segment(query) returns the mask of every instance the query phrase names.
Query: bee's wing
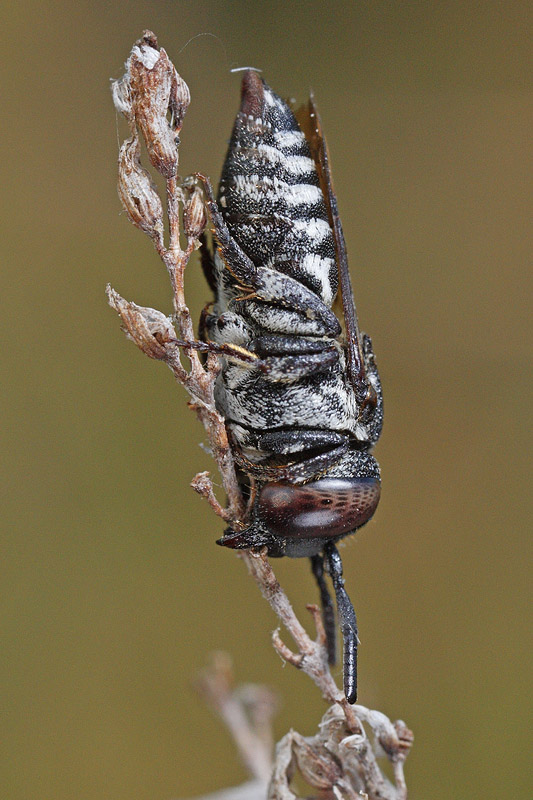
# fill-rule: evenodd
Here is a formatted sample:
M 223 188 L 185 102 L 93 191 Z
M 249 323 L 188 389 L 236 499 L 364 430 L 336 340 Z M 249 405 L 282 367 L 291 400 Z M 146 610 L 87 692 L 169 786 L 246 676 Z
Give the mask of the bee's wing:
M 327 145 L 323 134 L 320 118 L 312 95 L 308 103 L 296 112 L 297 119 L 310 146 L 312 157 L 315 162 L 334 237 L 339 278 L 339 284 L 346 339 L 346 356 L 348 377 L 353 387 L 358 402 L 363 403 L 368 397 L 369 386 L 363 357 L 362 338 L 359 329 L 347 259 L 346 247 L 332 182 Z

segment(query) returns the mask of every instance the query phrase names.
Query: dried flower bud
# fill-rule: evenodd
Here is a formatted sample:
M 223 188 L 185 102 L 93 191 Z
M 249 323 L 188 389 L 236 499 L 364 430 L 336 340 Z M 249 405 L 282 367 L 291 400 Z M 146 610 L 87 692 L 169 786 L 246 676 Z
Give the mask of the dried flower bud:
M 207 217 L 202 190 L 196 185 L 192 190 L 189 197 L 185 203 L 183 217 L 184 230 L 187 237 L 193 239 L 198 239 L 204 231 L 207 224 Z
M 399 744 L 399 757 L 405 760 L 414 742 L 414 733 L 408 728 L 403 720 L 396 720 L 393 724 L 398 736 Z
M 297 745 L 294 749 L 297 763 L 304 780 L 313 787 L 323 790 L 331 789 L 342 778 L 342 769 L 339 762 L 332 753 L 328 752 L 325 748 L 309 745 L 302 737 L 298 737 Z
M 177 175 L 178 154 L 176 131 L 180 129 L 185 113 L 190 101 L 189 90 L 164 51 L 154 48 L 155 38 L 145 34 L 144 38 L 135 45 L 128 61 L 126 77 L 128 81 L 133 115 L 145 141 L 151 164 L 167 179 Z M 121 104 L 126 91 L 121 90 L 118 93 Z M 169 125 L 167 111 L 171 112 L 172 121 Z
M 148 172 L 140 165 L 140 147 L 138 139 L 134 137 L 125 141 L 121 147 L 119 154 L 118 192 L 124 208 L 131 222 L 138 228 L 152 237 L 162 240 L 163 234 L 163 210 L 160 198 Z
M 168 355 L 165 343 L 176 341 L 176 333 L 169 319 L 160 312 L 152 308 L 142 307 L 127 301 L 108 285 L 106 291 L 109 303 L 118 313 L 122 321 L 122 327 L 126 334 L 145 354 L 154 359 L 165 360 Z

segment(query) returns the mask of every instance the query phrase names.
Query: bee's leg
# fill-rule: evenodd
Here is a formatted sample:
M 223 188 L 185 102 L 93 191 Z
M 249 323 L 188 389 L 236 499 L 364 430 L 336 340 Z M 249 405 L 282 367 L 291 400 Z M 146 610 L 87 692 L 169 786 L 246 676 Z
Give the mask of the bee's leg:
M 332 340 L 316 339 L 311 339 L 295 336 L 271 335 L 265 335 L 253 339 L 248 346 L 251 351 L 256 353 L 263 360 L 259 368 L 263 373 L 273 380 L 290 382 L 317 373 L 326 371 L 339 362 L 340 355 L 338 346 Z
M 339 434 L 339 443 L 328 450 L 287 465 L 274 466 L 253 462 L 241 452 L 238 445 L 233 440 L 232 447 L 235 462 L 240 469 L 250 476 L 262 481 L 288 481 L 296 484 L 305 482 L 326 471 L 340 460 L 350 447 L 348 437 L 343 437 Z M 287 440 L 280 439 L 280 445 L 287 444 Z
M 336 634 L 334 609 L 332 599 L 325 580 L 324 571 L 324 558 L 323 554 L 318 554 L 310 557 L 312 571 L 317 583 L 320 593 L 322 612 L 322 616 L 326 638 L 326 644 L 328 656 L 328 663 L 333 666 L 336 662 Z
M 256 450 L 263 458 L 270 455 L 287 455 L 312 451 L 316 454 L 319 451 L 331 450 L 339 446 L 344 446 L 348 439 L 346 434 L 324 429 L 286 429 L 263 432 L 245 429 L 232 423 L 231 428 L 233 437 L 238 440 L 238 447 L 247 450 Z
M 210 247 L 209 247 L 205 233 L 200 236 L 200 241 L 201 245 L 200 250 L 200 258 L 202 271 L 208 284 L 216 297 L 217 290 L 216 273 L 213 255 Z
M 233 238 L 219 209 L 215 199 L 211 184 L 208 178 L 198 175 L 198 177 L 203 183 L 206 196 L 206 204 L 210 220 L 213 226 L 213 232 L 216 242 L 216 252 L 230 273 L 242 287 L 254 289 L 258 268 Z
M 265 334 L 251 339 L 248 347 L 262 357 L 272 356 L 305 355 L 319 354 L 334 347 L 338 349 L 334 341 L 330 339 L 317 339 L 304 337 L 295 335 Z
M 339 361 L 339 353 L 337 349 L 332 347 L 319 353 L 282 356 L 270 356 L 260 360 L 253 365 L 264 375 L 274 381 L 289 383 L 311 375 L 327 371 Z
M 233 312 L 225 312 L 217 319 L 212 315 L 210 306 L 206 306 L 202 313 L 200 325 L 201 338 L 209 343 L 212 352 L 218 352 L 232 357 L 232 361 L 255 369 L 272 380 L 287 382 L 292 382 L 307 376 L 326 371 L 339 362 L 340 355 L 339 348 L 335 341 L 321 339 L 317 340 L 294 336 L 266 335 L 254 338 L 247 334 L 248 327 L 241 317 Z M 225 345 L 226 349 L 216 350 L 217 345 Z M 239 358 L 239 353 L 245 353 L 244 358 Z
M 338 336 L 341 331 L 340 325 L 335 315 L 313 291 L 304 286 L 301 282 L 270 267 L 258 266 L 247 256 L 232 236 L 218 208 L 210 182 L 206 177 L 199 174 L 196 176 L 202 181 L 206 195 L 206 204 L 216 240 L 218 254 L 231 274 L 241 286 L 250 290 L 249 298 L 256 298 L 261 301 L 296 311 L 313 320 L 318 327 L 321 334 Z
M 213 317 L 212 310 L 212 302 L 204 306 L 201 312 L 198 329 L 200 340 L 205 341 L 208 339 L 209 333 L 209 328 L 211 321 Z
M 279 381 L 291 382 L 316 373 L 326 371 L 339 361 L 339 351 L 332 345 L 315 353 L 303 353 L 298 355 L 258 357 L 258 354 L 245 347 L 230 343 L 221 343 L 210 341 L 184 340 L 176 339 L 171 341 L 179 347 L 192 349 L 206 353 L 214 353 L 228 357 L 232 362 L 240 365 L 244 368 L 253 369 L 274 380 Z M 200 322 L 201 335 L 205 335 L 205 315 Z
M 261 359 L 255 354 L 240 346 L 227 343 L 218 343 L 210 341 L 170 339 L 166 343 L 172 343 L 179 347 L 186 349 L 190 349 L 205 353 L 213 353 L 226 356 L 244 365 L 253 366 L 261 364 Z
M 352 604 L 344 587 L 344 582 L 341 558 L 336 547 L 332 542 L 328 542 L 324 549 L 324 554 L 335 592 L 340 625 L 343 636 L 343 668 L 344 690 L 347 699 L 350 704 L 354 704 L 357 699 L 357 651 L 358 641 L 356 617 Z

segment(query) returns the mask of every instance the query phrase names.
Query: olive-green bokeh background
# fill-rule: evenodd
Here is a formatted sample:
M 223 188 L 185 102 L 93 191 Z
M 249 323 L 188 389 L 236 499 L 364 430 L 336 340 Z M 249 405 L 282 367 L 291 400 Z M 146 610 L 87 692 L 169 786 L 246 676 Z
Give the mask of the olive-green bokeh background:
M 383 496 L 376 518 L 343 548 L 344 566 L 361 625 L 360 700 L 410 724 L 417 737 L 406 771 L 413 799 L 529 797 L 526 568 L 529 531 L 527 488 L 530 333 L 527 328 L 531 254 L 532 4 L 452 2 L 124 2 L 37 3 L 27 0 L 6 10 L 3 35 L 2 240 L 2 392 L 3 640 L 0 678 L 4 692 L 2 798 L 162 800 L 214 790 L 245 778 L 229 737 L 191 689 L 194 676 L 214 648 L 232 652 L 239 680 L 269 683 L 284 703 L 275 724 L 278 738 L 291 726 L 312 734 L 324 708 L 308 678 L 282 665 L 268 642 L 275 620 L 237 557 L 213 545 L 222 528 L 187 484 L 194 473 L 213 466 L 199 446 L 203 434 L 168 371 L 126 342 L 103 294 L 108 280 L 128 299 L 170 311 L 167 278 L 146 237 L 128 224 L 115 193 L 118 122 L 110 100 L 108 78 L 119 76 L 131 45 L 145 27 L 154 29 L 190 87 L 193 98 L 182 135 L 181 174 L 201 169 L 217 179 L 238 101 L 239 79 L 229 68 L 252 64 L 280 94 L 303 100 L 313 86 L 327 133 L 361 324 L 373 337 L 386 397 L 386 425 L 377 452 L 383 471 Z M 316 597 L 306 562 L 282 561 L 276 567 L 298 610 Z M 189 273 L 189 295 L 196 311 L 209 296 L 198 268 Z

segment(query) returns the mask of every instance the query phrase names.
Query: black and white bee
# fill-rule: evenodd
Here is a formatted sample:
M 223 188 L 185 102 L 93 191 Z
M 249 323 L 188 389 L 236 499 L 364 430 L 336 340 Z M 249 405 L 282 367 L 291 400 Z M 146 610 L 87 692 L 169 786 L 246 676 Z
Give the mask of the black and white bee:
M 354 610 L 344 587 L 342 563 L 335 543 L 364 525 L 374 514 L 380 498 L 380 470 L 370 451 L 382 428 L 382 394 L 370 338 L 359 331 L 347 262 L 345 244 L 330 175 L 327 150 L 313 99 L 296 117 L 290 107 L 268 87 L 256 72 L 248 69 L 243 78 L 241 107 L 236 119 L 216 201 L 208 180 L 204 180 L 216 248 L 215 256 L 203 255 L 203 267 L 216 299 L 202 314 L 201 336 L 225 354 L 216 389 L 216 402 L 226 421 L 235 459 L 251 503 L 250 524 L 245 530 L 227 530 L 218 544 L 237 549 L 266 547 L 270 556 L 309 557 L 321 596 L 330 663 L 335 661 L 335 633 L 334 610 L 324 575 L 329 574 L 333 584 L 344 645 L 344 691 L 351 704 L 357 697 L 357 626 Z

